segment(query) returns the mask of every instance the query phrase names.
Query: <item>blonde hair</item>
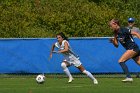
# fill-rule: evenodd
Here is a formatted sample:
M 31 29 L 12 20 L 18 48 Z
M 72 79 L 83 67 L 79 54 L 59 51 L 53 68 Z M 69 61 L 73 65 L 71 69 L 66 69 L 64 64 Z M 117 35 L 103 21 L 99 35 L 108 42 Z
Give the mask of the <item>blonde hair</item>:
M 112 19 L 110 22 L 116 23 L 119 27 L 120 25 L 120 23 L 118 19 Z

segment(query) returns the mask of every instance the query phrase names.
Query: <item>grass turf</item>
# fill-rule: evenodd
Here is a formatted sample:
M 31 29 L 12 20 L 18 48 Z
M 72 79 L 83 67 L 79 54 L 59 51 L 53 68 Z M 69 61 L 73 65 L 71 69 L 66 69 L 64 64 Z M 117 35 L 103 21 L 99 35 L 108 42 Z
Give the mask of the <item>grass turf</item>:
M 88 78 L 75 78 L 75 80 L 71 83 L 68 84 L 67 81 L 69 79 L 65 78 L 46 78 L 45 83 L 43 84 L 37 84 L 35 80 L 35 78 L 31 78 L 27 77 L 25 78 L 0 78 L 0 93 L 139 93 L 140 89 L 140 79 L 138 78 L 134 78 L 134 82 L 132 83 L 125 83 L 121 82 L 121 79 L 123 78 L 97 78 L 99 82 L 99 84 L 98 85 L 94 85 L 92 81 Z

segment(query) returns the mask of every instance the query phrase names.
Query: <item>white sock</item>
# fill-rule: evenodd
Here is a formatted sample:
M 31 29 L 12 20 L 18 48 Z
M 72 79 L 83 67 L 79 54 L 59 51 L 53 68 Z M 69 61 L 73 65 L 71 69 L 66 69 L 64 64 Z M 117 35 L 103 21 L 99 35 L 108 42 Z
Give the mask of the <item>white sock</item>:
M 70 72 L 65 63 L 61 63 L 61 68 L 62 66 L 63 70 L 68 77 L 71 78 L 72 78 L 72 76 Z
M 87 75 L 91 80 L 94 80 L 96 78 L 88 71 L 84 70 L 83 73 Z
M 64 71 L 66 75 L 70 78 L 72 78 L 72 76 L 68 68 L 66 68 L 62 71 Z

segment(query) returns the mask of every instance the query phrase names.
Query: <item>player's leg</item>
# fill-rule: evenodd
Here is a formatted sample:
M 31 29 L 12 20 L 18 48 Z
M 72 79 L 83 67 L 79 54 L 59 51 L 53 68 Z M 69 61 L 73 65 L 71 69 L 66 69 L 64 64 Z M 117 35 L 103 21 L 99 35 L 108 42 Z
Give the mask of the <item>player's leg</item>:
M 85 70 L 85 68 L 81 65 L 77 67 L 82 73 L 87 75 L 94 83 L 94 84 L 98 84 L 98 82 L 95 78 L 89 71 Z
M 133 59 L 140 67 L 140 52 L 139 55 L 133 58 Z M 140 72 L 137 72 L 136 74 L 136 78 L 139 78 L 140 76 L 139 77 L 140 73 Z
M 140 66 L 140 55 L 138 56 L 134 58 L 133 58 L 136 63 Z
M 65 61 L 64 60 L 61 64 L 61 66 L 63 69 L 63 70 L 65 73 L 69 78 L 69 79 L 68 83 L 72 82 L 73 78 L 68 68 L 67 67 L 71 65 L 67 62 Z
M 137 54 L 135 51 L 131 50 L 127 50 L 121 57 L 119 60 L 119 63 L 121 67 L 126 75 L 126 79 L 121 81 L 133 81 L 133 79 L 131 77 L 130 73 L 126 64 L 125 63 L 125 62 Z

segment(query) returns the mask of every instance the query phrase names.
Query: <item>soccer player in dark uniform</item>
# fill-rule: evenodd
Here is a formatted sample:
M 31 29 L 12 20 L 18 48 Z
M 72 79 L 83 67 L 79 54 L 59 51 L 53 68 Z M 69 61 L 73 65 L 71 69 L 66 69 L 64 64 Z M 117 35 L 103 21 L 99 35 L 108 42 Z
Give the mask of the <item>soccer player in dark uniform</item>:
M 117 19 L 112 19 L 109 23 L 110 28 L 113 30 L 114 34 L 114 38 L 110 39 L 111 43 L 114 43 L 112 44 L 116 47 L 118 47 L 118 41 L 120 42 L 122 46 L 126 49 L 126 52 L 123 54 L 119 60 L 119 63 L 125 74 L 126 74 L 126 78 L 123 80 L 121 81 L 126 82 L 132 82 L 133 80 L 128 69 L 127 65 L 124 63 L 128 60 L 132 58 L 139 66 L 140 64 L 140 51 L 139 47 L 135 42 L 132 36 L 133 35 L 137 36 L 140 40 L 140 34 L 134 31 L 132 31 L 129 29 L 120 27 L 119 20 Z

